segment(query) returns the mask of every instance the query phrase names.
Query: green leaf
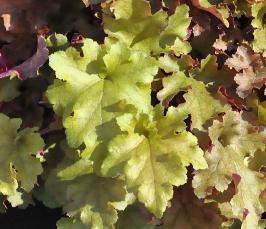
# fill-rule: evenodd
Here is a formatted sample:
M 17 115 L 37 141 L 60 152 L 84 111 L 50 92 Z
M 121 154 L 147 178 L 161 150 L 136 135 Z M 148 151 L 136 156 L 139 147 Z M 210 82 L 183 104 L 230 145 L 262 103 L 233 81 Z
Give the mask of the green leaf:
M 87 174 L 91 174 L 93 171 L 93 162 L 85 159 L 80 159 L 64 169 L 59 172 L 58 175 L 62 180 L 72 180 L 76 178 L 77 177 Z
M 91 228 L 113 228 L 113 224 L 117 221 L 117 213 L 114 207 L 110 205 L 112 201 L 113 202 L 117 202 L 122 201 L 125 199 L 126 192 L 124 188 L 124 182 L 120 180 L 107 178 L 101 178 L 94 175 L 88 175 L 77 179 L 72 182 L 67 187 L 66 197 L 66 201 L 64 206 L 64 210 L 68 212 L 69 215 L 78 215 L 83 223 Z
M 206 163 L 202 156 L 202 152 L 197 144 L 197 140 L 191 133 L 184 131 L 176 135 L 174 129 L 165 132 L 161 130 L 162 126 L 157 126 L 157 122 L 164 118 L 162 110 L 158 106 L 154 112 L 154 120 L 149 120 L 145 117 L 132 121 L 136 133 L 132 132 L 132 128 L 128 128 L 128 133 L 119 135 L 110 142 L 108 148 L 108 154 L 102 165 L 102 173 L 106 175 L 115 176 L 124 173 L 128 189 L 133 191 L 138 198 L 155 216 L 160 218 L 165 210 L 168 202 L 173 197 L 173 186 L 178 186 L 186 183 L 186 166 L 192 164 L 195 169 L 202 169 L 206 168 Z M 122 125 L 122 128 L 125 132 L 125 125 Z
M 160 52 L 173 50 L 177 56 L 178 55 L 190 52 L 190 46 L 188 42 L 186 42 L 187 30 L 191 20 L 188 13 L 189 9 L 187 5 L 183 5 L 176 7 L 175 13 L 169 17 L 167 23 L 167 15 L 165 11 L 160 10 L 154 14 L 151 13 L 150 4 L 145 0 L 118 0 L 111 6 L 114 10 L 115 19 L 108 15 L 104 16 L 104 28 L 106 33 L 111 37 L 124 42 L 129 46 L 138 50 Z
M 247 105 L 252 108 L 252 110 L 255 114 L 257 117 L 260 124 L 266 126 L 266 101 L 261 102 L 256 94 L 257 93 L 252 93 L 247 99 Z
M 265 3 L 261 2 L 258 2 L 252 5 L 252 15 L 254 18 L 252 21 L 252 26 L 255 28 L 254 35 L 253 47 L 254 51 L 258 52 L 262 52 L 265 51 L 266 47 L 265 41 L 266 37 L 266 29 L 264 23 L 264 16 L 266 12 L 266 8 Z
M 214 117 L 219 113 L 223 112 L 225 109 L 218 100 L 214 99 L 208 91 L 203 83 L 185 75 L 183 72 L 179 72 L 163 79 L 163 89 L 158 92 L 157 96 L 160 101 L 167 106 L 173 97 L 181 91 L 186 91 L 185 96 L 184 94 L 185 103 L 180 104 L 177 108 L 184 118 L 189 114 L 191 114 L 192 122 L 192 128 L 196 128 L 200 130 L 204 129 L 203 125 L 210 119 Z
M 152 15 L 149 3 L 145 0 L 119 0 L 115 1 L 112 7 L 114 10 L 115 19 L 107 15 L 103 17 L 104 23 L 104 27 L 105 31 L 108 35 L 126 43 L 129 46 L 135 49 L 148 51 L 153 50 L 159 50 L 159 35 L 167 25 L 167 14 L 161 10 L 156 13 Z
M 176 56 L 166 54 L 162 57 L 158 57 L 160 58 L 158 59 L 160 68 L 164 70 L 166 73 L 170 73 L 182 71 L 188 70 L 192 68 L 193 64 L 194 61 L 190 55 L 183 55 L 179 58 L 174 57 Z
M 1 163 L 0 174 L 0 192 L 5 195 L 9 196 L 10 200 L 17 200 L 18 195 L 16 191 L 19 187 L 28 192 L 32 190 L 34 186 L 37 182 L 37 176 L 42 173 L 42 167 L 40 161 L 36 156 L 37 152 L 44 147 L 44 143 L 42 139 L 38 133 L 36 133 L 37 128 L 28 128 L 18 131 L 21 125 L 22 121 L 19 119 L 10 119 L 5 114 L 0 114 L 0 133 L 1 137 L 0 142 L 0 159 Z
M 46 40 L 46 44 L 50 54 L 60 50 L 65 50 L 68 46 L 69 45 L 67 37 L 61 34 L 53 33 L 55 34 L 50 35 Z
M 235 71 L 230 70 L 225 64 L 222 68 L 218 68 L 217 60 L 217 56 L 213 55 L 208 55 L 206 58 L 201 60 L 200 68 L 193 69 L 192 73 L 191 73 L 196 80 L 201 81 L 205 84 L 209 92 L 213 94 L 214 96 L 218 89 L 222 84 L 223 87 L 228 88 L 232 87 L 232 84 L 234 84 L 234 80 L 233 78 L 235 74 Z
M 166 50 L 164 51 L 170 51 L 170 50 L 174 51 L 175 55 L 177 55 L 186 54 L 190 52 L 191 48 L 189 42 L 185 41 L 188 33 L 188 28 L 191 22 L 191 20 L 189 16 L 189 8 L 186 4 L 176 7 L 175 13 L 169 17 L 168 24 L 164 31 L 162 33 L 160 37 L 160 46 Z
M 60 198 L 58 195 L 57 190 L 52 190 L 54 186 L 52 187 L 47 186 L 46 192 L 50 191 L 50 195 L 54 197 L 57 202 L 58 200 L 58 206 L 62 206 L 64 211 L 72 218 L 68 220 L 67 224 L 73 224 L 70 222 L 74 220 L 77 222 L 73 226 L 77 224 L 82 228 L 82 224 L 85 225 L 85 228 L 99 228 L 103 229 L 108 228 L 113 228 L 118 218 L 116 209 L 112 203 L 121 202 L 125 200 L 126 191 L 124 187 L 124 182 L 118 179 L 104 178 L 98 177 L 92 174 L 93 175 L 89 175 L 81 176 L 73 180 L 69 181 L 62 181 L 52 182 L 51 184 L 61 187 L 62 192 Z
M 17 192 L 13 195 L 9 195 L 7 198 L 7 199 L 11 204 L 12 207 L 16 207 L 23 204 L 22 193 L 18 192 Z
M 87 39 L 82 47 L 84 55 L 82 58 L 77 51 L 72 48 L 67 49 L 65 52 L 61 51 L 55 53 L 50 56 L 50 66 L 55 70 L 57 78 L 52 86 L 50 86 L 47 92 L 48 97 L 56 112 L 63 117 L 63 123 L 66 131 L 68 142 L 72 147 L 78 147 L 82 143 L 94 135 L 96 126 L 100 125 L 116 116 L 114 112 L 108 111 L 108 108 L 118 103 L 123 101 L 136 107 L 140 112 L 149 113 L 150 109 L 150 85 L 154 76 L 157 72 L 157 62 L 152 58 L 141 52 L 135 51 L 130 51 L 124 44 L 120 43 L 113 44 L 109 47 L 101 46 L 91 40 Z
M 180 69 L 178 63 L 177 65 L 177 60 L 172 57 L 168 55 L 164 55 L 164 56 L 159 58 L 159 64 L 160 68 L 164 70 L 167 73 L 174 72 L 178 72 Z
M 114 178 L 104 178 L 92 174 L 92 163 L 86 158 L 82 158 L 84 151 L 80 152 L 77 150 L 70 149 L 66 144 L 62 144 L 57 150 L 63 151 L 63 154 L 57 162 L 57 165 L 46 174 L 44 187 L 37 194 L 38 199 L 44 202 L 44 204 L 50 207 L 62 207 L 64 211 L 69 218 L 63 218 L 56 224 L 60 228 L 80 228 L 111 229 L 117 220 L 117 210 L 123 210 L 132 199 L 125 189 L 125 183 L 123 180 Z

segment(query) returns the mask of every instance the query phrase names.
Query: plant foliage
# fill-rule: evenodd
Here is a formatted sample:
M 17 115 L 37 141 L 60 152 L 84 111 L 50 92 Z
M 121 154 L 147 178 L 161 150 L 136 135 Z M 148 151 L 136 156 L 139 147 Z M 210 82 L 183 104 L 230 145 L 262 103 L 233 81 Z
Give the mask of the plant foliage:
M 0 193 L 5 207 L 26 207 L 37 199 L 50 208 L 61 208 L 63 216 L 56 224 L 58 229 L 108 229 L 115 228 L 146 229 L 233 228 L 254 229 L 266 227 L 263 215 L 266 210 L 266 128 L 266 31 L 265 26 L 266 2 L 262 0 L 190 0 L 118 0 L 48 1 L 40 4 L 37 0 L 9 1 L 1 2 L 0 44 Z

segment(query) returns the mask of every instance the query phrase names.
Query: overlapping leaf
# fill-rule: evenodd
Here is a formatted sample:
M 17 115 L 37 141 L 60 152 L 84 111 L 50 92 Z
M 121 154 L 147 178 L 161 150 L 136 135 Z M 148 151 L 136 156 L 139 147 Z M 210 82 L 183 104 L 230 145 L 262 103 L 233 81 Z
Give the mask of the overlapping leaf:
M 185 103 L 178 105 L 178 111 L 183 114 L 183 117 L 186 117 L 190 113 L 192 117 L 192 128 L 196 128 L 200 130 L 204 129 L 203 125 L 211 118 L 220 113 L 224 111 L 224 109 L 218 100 L 214 99 L 207 90 L 203 83 L 192 78 L 186 76 L 183 72 L 179 72 L 172 75 L 163 79 L 163 90 L 159 91 L 157 95 L 159 100 L 168 103 L 178 92 L 182 91 L 186 91 L 188 92 L 184 95 Z
M 172 126 L 172 129 L 164 129 L 160 122 L 164 121 L 164 124 L 167 125 L 168 117 L 162 116 L 162 111 L 159 106 L 155 108 L 153 120 L 149 120 L 145 117 L 140 117 L 139 121 L 131 117 L 132 126 L 128 126 L 128 122 L 119 120 L 120 127 L 125 133 L 117 136 L 110 142 L 108 147 L 109 153 L 102 165 L 102 173 L 114 176 L 124 173 L 128 189 L 133 191 L 141 202 L 157 217 L 161 217 L 167 206 L 167 202 L 173 197 L 173 186 L 178 186 L 186 183 L 186 166 L 192 164 L 195 169 L 202 169 L 206 168 L 206 163 L 202 155 L 202 150 L 198 147 L 196 138 L 191 133 L 184 131 L 175 135 L 175 126 Z M 176 123 L 180 122 L 182 120 L 177 120 Z
M 33 191 L 34 196 L 50 208 L 61 207 L 65 215 L 57 223 L 58 229 L 153 228 L 218 228 L 231 225 L 235 219 L 246 229 L 265 228 L 265 222 L 260 218 L 265 209 L 265 169 L 266 165 L 265 100 L 265 33 L 265 0 L 194 0 L 190 1 L 162 0 L 82 0 L 76 2 L 57 0 L 40 3 L 36 0 L 11 1 L 3 0 L 1 4 L 0 38 L 0 78 L 15 74 L 20 76 L 21 82 L 14 78 L 0 80 L 0 111 L 11 117 L 19 117 L 23 119 L 10 119 L 4 115 L 0 115 L 0 158 L 1 164 L 0 183 L 1 201 L 8 200 L 12 206 L 25 206 L 32 201 L 30 196 L 38 175 L 42 172 L 40 161 L 44 161 L 44 172 L 40 179 L 40 187 Z M 204 201 L 193 196 L 190 182 L 182 188 L 178 187 L 187 182 L 187 168 L 190 164 L 189 173 L 195 174 L 193 184 L 195 193 Z M 32 58 L 36 44 L 34 37 L 36 33 L 46 36 L 55 31 L 67 35 L 53 34 L 45 40 L 39 36 L 37 52 Z M 38 126 L 47 146 L 45 151 L 38 151 L 45 146 L 38 133 L 27 126 Z M 219 205 L 221 217 L 210 205 Z M 45 63 L 48 47 L 50 53 L 49 66 Z M 59 143 L 66 138 L 64 150 L 60 149 Z M 34 79 L 27 79 L 35 76 L 38 70 L 41 76 Z M 172 200 L 174 188 L 176 194 Z
M 213 126 L 209 128 L 209 133 L 213 146 L 210 152 L 206 151 L 205 155 L 209 168 L 205 170 L 197 172 L 193 182 L 193 186 L 198 197 L 202 198 L 208 196 L 210 188 L 215 188 L 218 192 L 223 192 L 228 189 L 228 186 L 233 180 L 235 184 L 235 193 L 230 201 L 220 204 L 220 207 L 223 214 L 230 219 L 239 218 L 243 223 L 242 228 L 260 228 L 259 223 L 261 216 L 265 209 L 264 198 L 266 198 L 262 194 L 266 188 L 266 184 L 264 176 L 258 172 L 251 170 L 248 166 L 246 160 L 253 158 L 256 152 L 265 150 L 265 145 L 266 135 L 265 131 L 258 132 L 252 125 L 242 119 L 240 113 L 231 111 L 224 114 L 222 122 L 214 121 Z
M 266 7 L 264 2 L 259 2 L 258 0 L 258 2 L 252 5 L 252 15 L 254 18 L 252 22 L 252 25 L 255 29 L 254 34 L 254 38 L 253 47 L 255 51 L 264 52 L 266 48 L 266 45 L 264 41 L 266 37 L 266 30 L 264 25 L 265 21 L 264 16 L 266 12 Z
M 254 92 L 251 96 L 249 96 L 247 103 L 252 109 L 255 113 L 258 118 L 258 120 L 260 124 L 265 126 L 266 124 L 266 102 L 264 101 L 261 102 L 258 97 Z
M 62 218 L 57 224 L 58 228 L 103 228 L 114 228 L 114 225 L 117 220 L 117 213 L 116 209 L 120 209 L 120 203 L 126 200 L 126 191 L 124 181 L 117 179 L 99 177 L 92 173 L 92 165 L 91 161 L 80 157 L 77 151 L 68 149 L 63 143 L 62 147 L 65 152 L 65 154 L 56 167 L 50 170 L 46 177 L 45 187 L 37 194 L 38 198 L 44 202 L 47 206 L 54 207 L 62 207 L 67 216 L 72 218 Z
M 27 192 L 31 191 L 37 182 L 37 176 L 42 173 L 42 168 L 40 160 L 36 156 L 36 155 L 40 149 L 41 151 L 45 144 L 39 134 L 35 133 L 36 132 L 36 128 L 28 128 L 18 131 L 21 125 L 22 120 L 18 119 L 10 119 L 5 115 L 1 113 L 0 116 L 0 131 L 1 135 L 0 144 L 0 159 L 1 163 L 0 188 L 1 193 L 8 196 L 9 201 L 14 205 L 22 204 L 20 197 L 22 193 L 17 193 L 17 189 L 20 187 Z
M 54 106 L 55 111 L 59 114 L 63 116 L 64 124 L 67 134 L 68 141 L 71 146 L 79 146 L 85 139 L 94 134 L 95 127 L 109 120 L 114 114 L 114 112 L 108 112 L 108 108 L 122 101 L 124 101 L 135 106 L 141 112 L 148 113 L 150 109 L 150 85 L 158 68 L 155 60 L 144 53 L 130 50 L 122 43 L 117 43 L 107 47 L 101 46 L 91 40 L 86 40 L 83 47 L 83 58 L 74 48 L 68 48 L 65 52 L 61 51 L 57 52 L 50 56 L 50 65 L 56 72 L 57 79 L 47 92 L 49 99 Z
M 188 13 L 189 8 L 185 5 L 178 6 L 175 11 L 175 13 L 168 18 L 167 13 L 161 10 L 152 15 L 148 1 L 144 0 L 119 0 L 114 2 L 112 7 L 114 10 L 115 19 L 107 15 L 104 18 L 104 25 L 105 31 L 108 35 L 126 43 L 129 46 L 135 49 L 139 50 L 159 52 L 168 51 L 173 51 L 178 55 L 190 52 L 190 46 L 188 42 L 186 42 L 187 30 L 190 23 L 190 19 Z

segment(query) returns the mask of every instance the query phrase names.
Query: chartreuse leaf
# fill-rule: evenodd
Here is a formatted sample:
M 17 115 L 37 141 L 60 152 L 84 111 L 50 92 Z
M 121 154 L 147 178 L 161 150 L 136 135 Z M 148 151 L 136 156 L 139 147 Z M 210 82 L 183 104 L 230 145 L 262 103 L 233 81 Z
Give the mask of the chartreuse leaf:
M 178 6 L 175 11 L 175 13 L 168 18 L 167 13 L 161 10 L 152 15 L 151 11 L 149 1 L 143 0 L 117 0 L 112 4 L 112 8 L 114 11 L 114 18 L 108 15 L 104 16 L 104 27 L 105 31 L 109 36 L 124 42 L 129 46 L 135 49 L 140 50 L 158 52 L 168 51 L 172 50 L 178 55 L 190 52 L 190 46 L 188 42 L 186 42 L 187 30 L 191 20 L 188 14 L 189 8 L 185 5 Z
M 84 153 L 76 150 L 71 150 L 65 145 L 61 145 L 65 154 L 61 159 L 57 166 L 50 171 L 47 175 L 43 191 L 37 195 L 39 199 L 43 201 L 46 206 L 53 207 L 62 207 L 64 211 L 69 218 L 62 218 L 57 224 L 58 228 L 90 228 L 97 229 L 114 228 L 114 225 L 117 220 L 117 210 L 115 209 L 121 210 L 126 207 L 128 199 L 124 181 L 120 179 L 99 177 L 92 173 L 92 165 L 91 161 L 81 156 Z
M 177 7 L 174 14 L 170 16 L 168 20 L 168 24 L 164 31 L 161 34 L 159 39 L 160 41 L 160 46 L 165 50 L 163 51 L 168 51 L 173 50 L 176 55 L 185 54 L 189 53 L 191 49 L 189 42 L 186 41 L 186 36 L 187 38 L 188 31 L 187 31 L 190 24 L 191 20 L 189 17 L 189 10 L 188 6 L 184 5 L 182 5 Z
M 68 45 L 69 45 L 67 37 L 61 34 L 53 33 L 55 34 L 50 35 L 46 40 L 46 44 L 50 54 L 55 52 L 56 51 L 63 50 L 67 49 Z
M 252 4 L 252 15 L 254 18 L 252 21 L 252 26 L 255 28 L 254 33 L 253 49 L 257 52 L 261 52 L 265 51 L 266 47 L 265 41 L 266 37 L 265 19 L 264 16 L 266 12 L 266 7 L 264 2 L 259 2 Z
M 241 228 L 259 228 L 261 215 L 265 210 L 265 197 L 262 195 L 266 187 L 265 179 L 262 173 L 249 169 L 247 161 L 253 158 L 257 151 L 265 151 L 266 131 L 259 132 L 250 124 L 242 119 L 241 114 L 233 111 L 228 111 L 224 116 L 222 122 L 214 121 L 212 126 L 209 129 L 209 134 L 213 146 L 211 152 L 206 152 L 205 155 L 209 167 L 205 170 L 197 171 L 193 181 L 193 186 L 198 197 L 203 198 L 207 196 L 211 187 L 215 187 L 219 192 L 223 192 L 228 189 L 228 186 L 233 180 L 235 184 L 235 193 L 229 202 L 224 202 L 219 205 L 222 213 L 229 219 L 240 219 L 243 223 Z
M 63 180 L 72 180 L 79 176 L 86 175 L 84 174 L 89 174 L 93 172 L 93 163 L 91 162 L 93 161 L 80 159 L 67 167 L 58 172 L 58 176 Z
M 259 151 L 255 152 L 254 157 L 250 158 L 249 158 L 248 162 L 248 166 L 250 169 L 260 172 L 258 171 L 263 171 L 264 168 L 265 170 L 266 164 L 266 150 L 262 151 L 258 150 Z
M 166 54 L 158 59 L 160 68 L 164 70 L 166 73 L 170 73 L 189 70 L 193 67 L 193 63 L 194 61 L 190 55 L 183 55 L 179 58 L 178 58 L 173 55 Z
M 247 99 L 247 105 L 251 107 L 253 111 L 256 115 L 260 124 L 266 126 L 266 101 L 261 102 L 256 94 L 257 93 L 252 93 Z
M 86 39 L 82 48 L 83 52 L 83 57 L 74 49 L 69 47 L 65 52 L 61 51 L 55 53 L 50 56 L 49 62 L 51 67 L 55 70 L 57 78 L 52 86 L 50 86 L 47 92 L 48 97 L 54 108 L 55 112 L 59 115 L 63 116 L 63 123 L 66 131 L 68 142 L 72 147 L 76 147 L 86 140 L 95 135 L 95 127 L 102 124 L 115 116 L 115 112 L 107 111 L 109 107 L 113 106 L 121 101 L 123 101 L 136 107 L 139 112 L 149 113 L 150 109 L 150 85 L 158 69 L 156 60 L 142 52 L 129 50 L 124 44 L 120 43 L 113 44 L 109 46 L 99 45 L 91 40 Z
M 38 133 L 36 133 L 36 128 L 28 128 L 18 131 L 22 123 L 21 119 L 10 119 L 5 114 L 0 114 L 0 159 L 1 163 L 0 172 L 0 191 L 3 195 L 7 195 L 13 206 L 17 205 L 22 204 L 21 195 L 17 193 L 17 189 L 20 188 L 29 193 L 33 188 L 37 181 L 37 176 L 42 173 L 42 168 L 40 160 L 36 156 L 37 152 L 44 147 L 44 143 L 42 139 Z
M 109 16 L 104 16 L 104 27 L 105 31 L 108 35 L 126 43 L 129 46 L 133 47 L 137 49 L 149 51 L 150 50 L 159 50 L 159 35 L 167 25 L 167 14 L 161 10 L 156 13 L 152 15 L 149 2 L 145 0 L 119 0 L 114 2 L 112 7 L 114 10 L 115 19 Z
M 126 177 L 127 188 L 135 194 L 139 201 L 143 202 L 148 209 L 157 217 L 160 218 L 165 210 L 168 202 L 173 197 L 173 186 L 178 186 L 186 183 L 186 166 L 192 164 L 195 169 L 203 169 L 207 166 L 203 156 L 202 151 L 197 144 L 197 140 L 191 133 L 184 131 L 178 134 L 175 133 L 175 129 L 178 125 L 178 123 L 170 129 L 169 128 L 165 131 L 161 125 L 157 125 L 164 118 L 163 113 L 163 109 L 158 105 L 153 112 L 153 118 L 151 119 L 144 115 L 137 118 L 131 116 L 132 120 L 130 123 L 127 118 L 118 119 L 118 124 L 124 132 L 113 139 L 108 146 L 108 154 L 101 167 L 103 175 L 114 176 L 122 174 Z M 165 119 L 165 125 L 167 125 L 167 119 Z M 131 127 L 128 126 L 131 122 Z
M 177 58 L 173 58 L 172 56 L 168 55 L 163 55 L 165 56 L 159 57 L 159 60 L 158 58 L 160 68 L 164 70 L 167 73 L 173 72 L 177 72 L 180 71 L 180 68 L 178 64 L 177 63 Z
M 125 200 L 126 191 L 124 187 L 124 182 L 120 180 L 116 179 L 106 178 L 101 178 L 94 175 L 89 175 L 87 176 L 81 177 L 73 181 L 67 185 L 66 197 L 66 201 L 64 206 L 64 210 L 67 211 L 69 216 L 73 216 L 76 215 L 80 216 L 80 220 L 86 225 L 90 226 L 90 228 L 113 228 L 113 224 L 118 220 L 116 209 L 110 204 L 113 202 L 117 202 Z
M 200 68 L 193 69 L 192 73 L 191 74 L 195 79 L 203 82 L 206 86 L 208 90 L 211 94 L 215 94 L 220 86 L 222 85 L 227 88 L 234 84 L 234 78 L 235 72 L 230 70 L 225 64 L 222 68 L 218 69 L 217 56 L 213 55 L 208 55 L 206 58 L 201 60 Z M 238 62 L 238 66 L 240 65 Z
M 172 98 L 181 91 L 186 91 L 185 96 L 184 94 L 185 103 L 178 105 L 178 111 L 181 115 L 181 116 L 185 117 L 189 114 L 191 114 L 192 122 L 192 128 L 196 128 L 200 130 L 204 129 L 203 125 L 210 119 L 219 113 L 223 112 L 225 109 L 218 100 L 214 99 L 211 94 L 207 91 L 206 87 L 203 83 L 185 75 L 183 72 L 178 72 L 168 77 L 163 78 L 163 89 L 157 93 L 157 97 L 162 103 L 167 105 Z

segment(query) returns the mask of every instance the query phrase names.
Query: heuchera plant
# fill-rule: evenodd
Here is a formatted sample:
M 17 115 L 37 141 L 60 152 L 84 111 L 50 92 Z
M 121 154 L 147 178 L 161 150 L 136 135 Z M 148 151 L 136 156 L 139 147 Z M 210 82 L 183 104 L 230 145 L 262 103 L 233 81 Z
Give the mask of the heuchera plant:
M 171 229 L 186 229 L 191 228 L 208 229 L 225 228 L 262 229 L 266 227 L 263 214 L 266 210 L 266 129 L 266 31 L 265 26 L 266 2 L 262 0 L 214 0 L 117 0 L 95 1 L 85 0 L 70 15 L 77 20 L 63 26 L 48 20 L 50 14 L 59 15 L 57 1 L 53 3 L 56 10 L 38 15 L 28 13 L 25 20 L 30 25 L 51 24 L 50 31 L 39 30 L 36 53 L 19 61 L 11 56 L 17 54 L 10 51 L 17 41 L 2 47 L 0 54 L 0 187 L 1 199 L 13 207 L 25 207 L 37 199 L 50 208 L 61 207 L 64 215 L 57 223 L 57 229 L 126 229 L 150 229 L 154 228 Z M 14 20 L 8 28 L 2 28 L 9 34 L 20 34 L 21 41 L 28 39 L 24 31 L 17 32 L 18 20 Z M 20 4 L 7 2 L 0 11 L 18 16 Z M 80 18 L 80 8 L 88 9 L 93 19 L 89 22 Z M 31 13 L 39 7 L 33 0 L 21 5 Z M 64 33 L 73 29 L 81 34 Z M 86 22 L 91 29 L 89 33 L 85 28 Z

